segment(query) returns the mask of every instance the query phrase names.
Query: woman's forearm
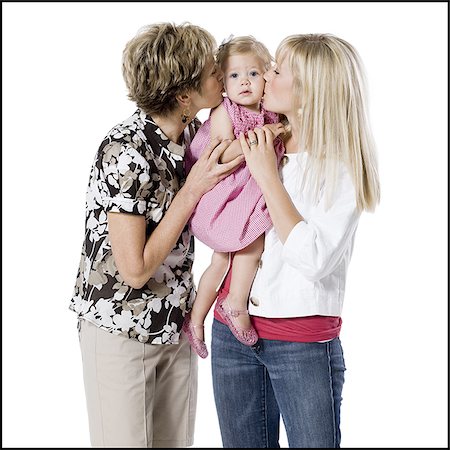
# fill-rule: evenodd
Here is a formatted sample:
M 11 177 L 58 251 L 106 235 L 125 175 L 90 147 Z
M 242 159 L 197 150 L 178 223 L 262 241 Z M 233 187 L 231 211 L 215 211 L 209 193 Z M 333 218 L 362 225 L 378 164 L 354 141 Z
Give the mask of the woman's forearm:
M 146 222 L 144 216 L 124 213 L 108 212 L 108 225 L 111 244 L 115 262 L 118 270 L 125 283 L 136 289 L 142 288 L 161 265 L 175 246 L 178 239 L 196 206 L 199 199 L 183 187 L 175 197 L 163 218 L 147 239 L 146 236 Z
M 260 185 L 267 207 L 275 229 L 281 242 L 284 244 L 290 233 L 297 223 L 304 220 L 303 218 L 296 208 L 279 178 L 273 177 Z
M 141 288 L 153 276 L 175 246 L 186 224 L 189 220 L 200 198 L 220 181 L 234 171 L 244 160 L 243 155 L 227 163 L 219 164 L 219 159 L 222 153 L 229 145 L 229 141 L 220 141 L 214 138 L 191 169 L 185 183 L 175 196 L 164 216 L 153 231 L 148 239 L 146 239 L 146 222 L 144 216 L 112 212 L 108 212 L 108 226 L 112 249 L 117 268 L 125 282 L 134 288 Z
M 140 282 L 144 285 L 161 265 L 175 246 L 186 224 L 189 220 L 199 200 L 186 189 L 183 187 L 176 195 L 167 211 L 159 224 L 146 241 L 143 253 L 143 268 Z

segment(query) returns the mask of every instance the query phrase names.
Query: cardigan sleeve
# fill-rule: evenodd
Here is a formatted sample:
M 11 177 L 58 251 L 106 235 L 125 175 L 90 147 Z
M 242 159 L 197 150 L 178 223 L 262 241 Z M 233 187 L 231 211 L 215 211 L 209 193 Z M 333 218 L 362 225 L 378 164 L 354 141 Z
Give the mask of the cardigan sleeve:
M 342 173 L 337 185 L 335 200 L 329 209 L 325 210 L 325 199 L 321 198 L 316 205 L 312 205 L 308 208 L 306 217 L 300 212 L 305 219 L 294 226 L 283 245 L 282 259 L 300 271 L 304 277 L 311 281 L 315 282 L 332 273 L 341 262 L 343 257 L 352 245 L 354 235 L 356 231 L 360 215 L 356 207 L 355 191 L 349 175 L 346 171 Z

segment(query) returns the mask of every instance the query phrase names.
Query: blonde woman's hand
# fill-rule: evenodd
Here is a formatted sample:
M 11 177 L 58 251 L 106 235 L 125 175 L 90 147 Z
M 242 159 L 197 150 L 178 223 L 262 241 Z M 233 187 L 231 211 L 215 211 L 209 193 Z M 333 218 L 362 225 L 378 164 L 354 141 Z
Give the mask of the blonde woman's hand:
M 277 161 L 273 141 L 276 136 L 267 124 L 261 128 L 256 128 L 247 132 L 248 140 L 242 132 L 239 139 L 246 162 L 251 174 L 261 188 L 263 188 L 265 184 L 269 183 L 275 179 L 279 178 Z M 279 135 L 282 131 L 278 126 Z
M 232 160 L 223 164 L 220 163 L 220 158 L 222 154 L 228 147 L 232 141 L 228 140 L 221 141 L 215 137 L 210 142 L 197 161 L 192 167 L 187 178 L 184 187 L 190 194 L 198 202 L 202 196 L 216 185 L 220 181 L 233 172 L 245 160 L 243 155 L 239 155 Z

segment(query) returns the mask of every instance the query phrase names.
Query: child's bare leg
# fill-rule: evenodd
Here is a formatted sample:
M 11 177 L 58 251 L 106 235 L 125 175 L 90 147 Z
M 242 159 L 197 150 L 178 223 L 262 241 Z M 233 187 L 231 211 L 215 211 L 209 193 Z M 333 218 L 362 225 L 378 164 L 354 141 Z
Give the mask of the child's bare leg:
M 196 297 L 191 312 L 191 321 L 193 325 L 203 325 L 204 321 L 216 298 L 217 294 L 216 290 L 228 267 L 228 253 L 224 253 L 214 252 L 211 259 L 211 263 L 202 275 L 200 279 Z M 204 340 L 204 333 L 202 327 L 196 327 L 195 332 L 198 338 Z
M 259 261 L 264 248 L 264 235 L 262 235 L 247 247 L 235 253 L 233 261 L 233 270 L 231 280 L 229 293 L 227 297 L 229 307 L 234 310 L 243 310 L 247 309 L 248 298 L 251 288 L 258 266 Z M 249 315 L 245 314 L 240 314 L 235 319 L 238 325 L 243 329 L 251 329 L 251 323 Z

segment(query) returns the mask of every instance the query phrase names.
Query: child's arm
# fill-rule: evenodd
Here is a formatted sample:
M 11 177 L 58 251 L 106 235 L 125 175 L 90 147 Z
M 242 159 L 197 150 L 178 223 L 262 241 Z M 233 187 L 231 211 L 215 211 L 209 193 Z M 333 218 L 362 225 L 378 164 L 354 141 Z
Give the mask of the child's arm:
M 219 160 L 222 164 L 231 161 L 239 155 L 243 154 L 239 140 L 235 138 L 231 120 L 223 104 L 221 104 L 213 110 L 211 114 L 211 132 L 210 130 L 211 138 L 218 137 L 221 141 L 227 139 L 233 141 L 229 146 L 225 152 L 223 152 Z
M 241 145 L 239 139 L 236 139 L 232 141 L 232 142 L 225 151 L 224 151 L 219 159 L 220 163 L 224 164 L 234 159 L 238 156 L 242 154 L 243 154 Z
M 231 129 L 232 137 L 223 139 L 230 139 L 233 141 L 222 154 L 219 160 L 222 164 L 232 161 L 238 156 L 243 154 L 241 144 L 239 140 L 234 138 L 233 130 Z M 272 123 L 264 125 L 264 127 L 268 128 L 276 138 L 280 134 L 285 132 L 284 124 L 278 123 Z M 211 121 L 211 134 L 213 137 L 212 130 L 212 118 Z M 226 109 L 221 105 L 223 110 Z M 227 116 L 228 120 L 230 120 L 228 116 Z
M 235 138 L 233 131 L 233 128 L 231 120 L 223 104 L 221 104 L 212 111 L 210 119 L 211 123 L 211 128 L 210 130 L 211 138 L 217 138 L 221 141 L 228 139 L 233 141 Z

